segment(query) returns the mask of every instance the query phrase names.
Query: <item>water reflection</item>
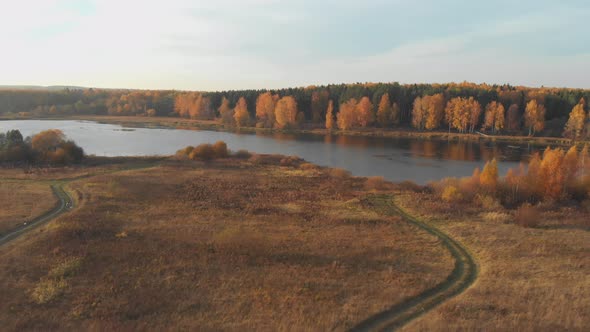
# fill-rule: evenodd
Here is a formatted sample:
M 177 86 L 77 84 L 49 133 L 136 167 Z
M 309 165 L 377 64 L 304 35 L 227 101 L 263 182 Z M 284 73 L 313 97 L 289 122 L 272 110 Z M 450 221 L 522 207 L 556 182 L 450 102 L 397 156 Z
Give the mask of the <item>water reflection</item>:
M 224 140 L 233 151 L 243 149 L 258 153 L 272 153 L 299 156 L 311 162 L 325 166 L 345 168 L 358 176 L 381 176 L 394 181 L 412 180 L 419 183 L 423 183 L 449 176 L 469 176 L 475 167 L 482 167 L 485 161 L 496 158 L 500 161 L 499 168 L 503 174 L 510 167 L 517 167 L 519 162 L 527 159 L 531 152 L 536 149 L 526 146 L 515 146 L 501 143 L 436 140 L 427 140 L 404 138 L 365 137 L 261 132 L 257 133 L 237 133 L 157 128 L 136 128 L 130 131 L 120 126 L 84 121 L 49 121 L 31 120 L 29 121 L 0 121 L 0 131 L 19 128 L 25 137 L 49 128 L 61 129 L 69 137 L 77 142 L 90 154 L 111 156 L 126 155 L 168 155 L 188 145 L 194 145 Z

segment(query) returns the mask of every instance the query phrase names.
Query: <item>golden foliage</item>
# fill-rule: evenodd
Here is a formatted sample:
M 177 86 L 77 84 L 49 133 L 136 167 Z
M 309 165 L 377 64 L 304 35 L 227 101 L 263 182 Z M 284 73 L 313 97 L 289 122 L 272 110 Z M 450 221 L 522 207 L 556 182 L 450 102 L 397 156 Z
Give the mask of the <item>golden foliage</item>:
M 329 100 L 328 106 L 326 114 L 326 118 L 325 125 L 326 129 L 333 129 L 334 125 L 333 103 L 333 101 L 331 100 Z
M 347 130 L 356 126 L 357 117 L 356 116 L 356 111 L 357 103 L 356 99 L 352 98 L 344 103 L 340 105 L 340 109 L 337 115 L 337 125 L 339 129 L 343 130 Z
M 246 100 L 242 97 L 240 97 L 238 101 L 234 110 L 234 119 L 237 127 L 247 127 L 250 123 L 250 115 L 248 111 L 247 104 Z
M 294 125 L 296 122 L 296 117 L 298 112 L 297 107 L 297 103 L 292 96 L 286 96 L 277 101 L 275 109 L 276 124 L 277 128 L 284 128 L 290 125 Z

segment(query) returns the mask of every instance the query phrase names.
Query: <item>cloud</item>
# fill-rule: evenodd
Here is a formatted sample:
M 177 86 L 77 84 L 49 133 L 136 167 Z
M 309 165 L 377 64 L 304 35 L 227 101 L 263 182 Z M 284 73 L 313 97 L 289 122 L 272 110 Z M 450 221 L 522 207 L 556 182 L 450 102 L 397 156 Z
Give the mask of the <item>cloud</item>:
M 590 16 L 590 6 L 582 2 L 555 3 L 551 1 L 523 2 L 498 1 L 493 4 L 454 0 L 443 5 L 434 1 L 317 1 L 241 0 L 191 1 L 187 0 L 143 1 L 102 0 L 85 2 L 56 0 L 39 1 L 24 0 L 6 5 L 0 13 L 0 36 L 5 50 L 0 68 L 3 84 L 64 84 L 115 87 L 199 89 L 224 89 L 278 87 L 324 83 L 368 81 L 434 82 L 466 80 L 535 85 L 562 85 L 590 87 L 590 78 L 579 69 L 589 65 L 590 46 L 586 43 L 585 26 Z

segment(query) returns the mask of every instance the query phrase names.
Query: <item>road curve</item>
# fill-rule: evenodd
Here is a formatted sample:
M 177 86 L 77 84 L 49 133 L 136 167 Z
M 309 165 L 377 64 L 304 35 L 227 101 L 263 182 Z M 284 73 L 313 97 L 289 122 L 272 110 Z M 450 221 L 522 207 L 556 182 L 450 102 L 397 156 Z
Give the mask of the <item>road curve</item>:
M 18 237 L 27 231 L 32 229 L 53 219 L 64 213 L 73 207 L 73 201 L 63 188 L 65 182 L 58 182 L 51 185 L 52 192 L 58 199 L 57 204 L 50 210 L 30 221 L 29 221 L 6 234 L 0 237 L 0 246 L 5 244 Z
M 477 266 L 474 259 L 462 245 L 435 227 L 419 220 L 407 213 L 394 203 L 392 195 L 371 195 L 366 198 L 365 202 L 379 212 L 389 215 L 399 215 L 406 221 L 437 237 L 450 252 L 455 260 L 455 265 L 453 270 L 446 280 L 416 296 L 408 299 L 368 318 L 353 327 L 350 331 L 391 331 L 399 328 L 445 301 L 464 291 L 473 283 L 477 276 Z

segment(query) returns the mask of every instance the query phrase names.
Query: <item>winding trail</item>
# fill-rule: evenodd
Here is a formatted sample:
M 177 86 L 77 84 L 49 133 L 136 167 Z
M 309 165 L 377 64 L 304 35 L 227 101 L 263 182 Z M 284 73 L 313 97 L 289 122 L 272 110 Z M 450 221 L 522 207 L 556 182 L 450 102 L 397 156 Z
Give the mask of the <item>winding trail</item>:
M 435 227 L 412 216 L 395 204 L 392 195 L 372 195 L 367 197 L 365 202 L 377 211 L 387 215 L 399 215 L 406 221 L 437 237 L 450 252 L 455 260 L 455 265 L 453 270 L 446 280 L 416 296 L 408 299 L 368 318 L 353 327 L 350 331 L 389 331 L 398 329 L 412 320 L 427 312 L 443 302 L 459 294 L 468 288 L 476 280 L 478 269 L 474 259 L 462 245 Z
M 14 229 L 0 238 L 0 245 L 3 245 L 18 237 L 25 232 L 32 229 L 53 219 L 66 212 L 70 209 L 74 207 L 74 202 L 67 192 L 63 188 L 66 182 L 62 181 L 57 181 L 50 185 L 54 195 L 58 200 L 57 204 L 52 209 Z
M 133 165 L 119 169 L 96 173 L 91 173 L 70 178 L 67 178 L 59 180 L 45 180 L 49 182 L 54 196 L 58 198 L 58 201 L 52 209 L 14 229 L 5 234 L 0 236 L 0 246 L 5 244 L 18 237 L 24 233 L 53 219 L 54 219 L 71 209 L 75 208 L 74 201 L 64 188 L 65 185 L 70 182 L 99 175 L 110 174 L 126 171 L 143 169 L 153 167 L 155 167 L 160 163 L 155 162 Z M 27 179 L 5 179 L 5 180 L 28 181 L 32 181 Z

